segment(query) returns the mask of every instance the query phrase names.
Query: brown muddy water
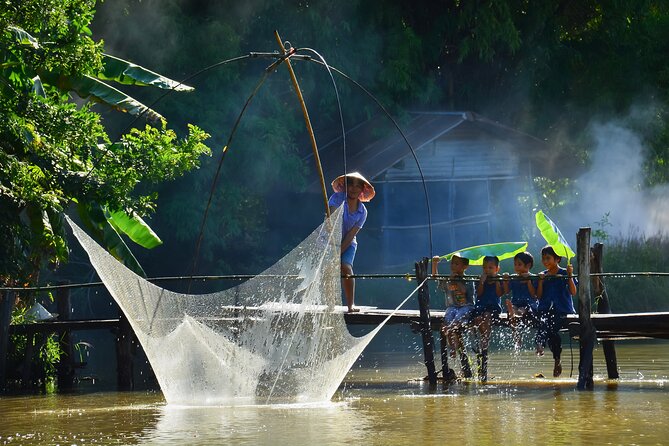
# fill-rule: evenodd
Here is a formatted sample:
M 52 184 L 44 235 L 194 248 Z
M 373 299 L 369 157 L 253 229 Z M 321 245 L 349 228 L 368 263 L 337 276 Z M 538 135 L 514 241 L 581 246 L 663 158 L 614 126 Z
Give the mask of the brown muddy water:
M 274 445 L 331 444 L 427 445 L 436 444 L 479 445 L 532 445 L 669 444 L 669 342 L 627 341 L 616 344 L 621 380 L 607 381 L 601 346 L 595 352 L 595 390 L 575 391 L 578 349 L 574 344 L 574 377 L 569 377 L 571 366 L 569 346 L 563 354 L 564 374 L 560 379 L 534 378 L 537 372 L 549 377 L 553 366 L 550 354 L 538 359 L 530 351 L 514 355 L 507 350 L 491 353 L 489 372 L 492 377 L 490 383 L 461 382 L 432 389 L 422 382 L 410 380 L 425 374 L 421 355 L 368 353 L 351 371 L 331 402 L 313 405 L 278 405 L 235 407 L 177 407 L 166 405 L 160 392 L 97 392 L 89 388 L 75 394 L 0 397 L 0 444 L 23 445 L 149 444 L 166 445 L 270 444 Z

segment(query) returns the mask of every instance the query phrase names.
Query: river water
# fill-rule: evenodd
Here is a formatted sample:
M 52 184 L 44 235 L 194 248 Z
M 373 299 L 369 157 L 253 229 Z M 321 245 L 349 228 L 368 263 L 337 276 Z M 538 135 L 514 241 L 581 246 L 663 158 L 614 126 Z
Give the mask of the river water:
M 215 445 L 220 444 L 377 444 L 390 445 L 409 444 L 508 445 L 551 444 L 587 445 L 602 444 L 669 444 L 669 342 L 628 341 L 616 343 L 621 379 L 608 382 L 601 347 L 595 351 L 595 390 L 575 391 L 578 349 L 574 344 L 574 376 L 569 378 L 571 363 L 569 345 L 563 353 L 564 374 L 560 379 L 535 377 L 540 373 L 551 377 L 552 361 L 550 354 L 538 359 L 530 351 L 517 354 L 504 350 L 492 352 L 489 363 L 490 383 L 463 382 L 434 388 L 419 380 L 425 373 L 421 355 L 368 353 L 354 366 L 332 401 L 314 405 L 284 405 L 192 408 L 167 406 L 160 392 L 98 392 L 92 387 L 70 394 L 0 397 L 0 444 L 86 445 L 97 444 Z

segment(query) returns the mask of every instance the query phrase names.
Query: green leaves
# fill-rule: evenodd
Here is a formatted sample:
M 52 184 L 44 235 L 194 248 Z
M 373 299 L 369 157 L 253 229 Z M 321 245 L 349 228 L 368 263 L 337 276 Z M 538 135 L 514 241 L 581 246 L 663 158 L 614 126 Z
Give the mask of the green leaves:
M 107 54 L 103 54 L 103 70 L 96 74 L 97 78 L 103 80 L 111 80 L 126 85 L 151 86 L 163 89 L 172 89 L 176 91 L 193 91 L 194 88 L 165 77 L 159 74 L 125 60 Z
M 30 34 L 21 28 L 16 26 L 11 25 L 6 29 L 12 35 L 16 42 L 20 45 L 32 47 L 34 49 L 39 49 L 40 47 L 39 42 Z
M 546 216 L 540 209 L 535 216 L 536 224 L 541 234 L 548 244 L 553 247 L 553 248 L 558 255 L 567 257 L 568 262 L 575 254 L 568 244 L 566 240 L 555 223 Z
M 94 101 L 105 105 L 122 112 L 126 112 L 134 116 L 144 114 L 148 120 L 157 123 L 164 119 L 161 115 L 130 96 L 111 86 L 93 77 L 87 75 L 83 76 L 62 76 L 51 73 L 47 75 L 53 85 L 57 86 L 61 89 L 67 91 L 73 91 L 83 98 L 89 98 Z
M 123 233 L 143 247 L 153 248 L 162 242 L 142 218 L 156 209 L 157 185 L 167 180 L 174 179 L 199 166 L 199 156 L 210 152 L 202 142 L 210 136 L 195 126 L 189 127 L 187 137 L 181 138 L 168 128 L 161 115 L 107 82 L 121 85 L 190 91 L 192 87 L 186 86 L 128 61 L 102 54 L 102 43 L 93 41 L 89 27 L 94 11 L 95 0 L 23 0 L 19 2 L 7 2 L 0 10 L 0 155 L 0 283 L 35 283 L 45 265 L 55 265 L 67 259 L 66 234 L 62 225 L 62 212 L 75 202 L 82 220 L 93 236 L 115 256 L 140 275 L 144 273 L 122 238 Z M 132 131 L 113 145 L 102 124 L 100 115 L 91 110 L 92 103 L 100 103 L 125 113 L 145 116 L 157 126 Z M 90 100 L 84 104 L 71 101 L 71 91 Z
M 130 215 L 123 211 L 113 211 L 109 213 L 108 222 L 119 232 L 125 233 L 132 240 L 144 248 L 151 249 L 162 244 L 162 240 L 154 232 L 142 218 L 135 214 Z
M 441 259 L 449 260 L 454 256 L 469 259 L 469 265 L 482 265 L 484 257 L 489 256 L 494 256 L 498 257 L 500 261 L 505 259 L 512 258 L 517 254 L 526 250 L 528 243 L 526 242 L 505 242 L 501 243 L 498 243 L 479 245 L 466 248 L 441 256 Z
M 118 233 L 115 228 L 107 219 L 101 206 L 96 203 L 78 204 L 77 210 L 82 222 L 94 239 L 99 243 L 106 248 L 108 252 L 130 269 L 139 275 L 145 277 L 146 275 L 143 269 L 128 247 Z

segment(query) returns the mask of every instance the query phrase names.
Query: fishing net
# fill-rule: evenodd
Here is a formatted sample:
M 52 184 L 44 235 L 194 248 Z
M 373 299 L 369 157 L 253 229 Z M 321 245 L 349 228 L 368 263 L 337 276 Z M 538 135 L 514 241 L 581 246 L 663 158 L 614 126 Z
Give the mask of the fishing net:
M 354 337 L 347 331 L 342 307 L 336 308 L 341 298 L 340 262 L 341 214 L 340 208 L 287 255 L 262 273 L 236 287 L 212 294 L 194 295 L 176 293 L 156 286 L 129 270 L 109 254 L 69 219 L 73 232 L 87 253 L 99 276 L 130 322 L 145 351 L 168 403 L 191 405 L 252 404 L 325 401 L 330 399 L 361 352 L 382 326 L 361 337 Z

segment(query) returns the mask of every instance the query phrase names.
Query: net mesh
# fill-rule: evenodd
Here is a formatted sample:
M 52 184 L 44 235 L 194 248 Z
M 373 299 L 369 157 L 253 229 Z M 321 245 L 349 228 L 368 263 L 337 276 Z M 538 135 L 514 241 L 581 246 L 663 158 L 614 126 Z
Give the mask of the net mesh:
M 341 298 L 340 262 L 341 212 L 340 208 L 286 256 L 257 276 L 237 286 L 217 293 L 198 295 L 179 294 L 156 286 L 129 270 L 109 254 L 68 218 L 75 235 L 87 253 L 99 276 L 130 322 L 150 362 L 168 403 L 188 405 L 252 404 L 325 401 L 330 399 L 359 355 L 382 326 L 361 337 L 351 336 L 346 326 L 342 307 L 336 308 Z

